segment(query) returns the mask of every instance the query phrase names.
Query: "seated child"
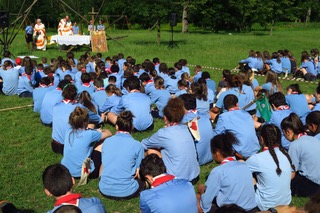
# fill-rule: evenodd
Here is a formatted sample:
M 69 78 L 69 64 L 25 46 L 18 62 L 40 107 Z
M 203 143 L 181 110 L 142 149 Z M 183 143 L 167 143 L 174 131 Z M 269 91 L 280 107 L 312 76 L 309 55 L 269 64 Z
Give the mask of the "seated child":
M 163 79 L 165 79 L 165 86 L 167 90 L 168 90 L 170 94 L 174 94 L 178 92 L 179 91 L 178 86 L 178 84 L 177 84 L 180 79 L 175 76 L 175 72 L 174 68 L 169 68 L 168 73 L 168 77 Z
M 280 92 L 277 92 L 275 93 L 269 97 L 269 102 L 272 110 L 272 114 L 270 119 L 270 123 L 276 125 L 280 130 L 281 128 L 281 123 L 284 118 L 288 116 L 293 112 L 287 104 L 286 101 L 284 94 Z M 282 146 L 288 150 L 290 145 L 290 143 L 285 137 L 283 133 L 284 132 L 281 132 L 282 136 L 281 142 Z
M 52 83 L 48 77 L 42 77 L 39 83 L 39 87 L 35 89 L 34 88 L 33 95 L 33 100 L 34 106 L 33 111 L 36 112 L 40 112 L 43 100 L 47 92 L 51 90 L 52 88 L 48 86 Z
M 285 136 L 291 143 L 288 151 L 291 158 L 292 162 L 295 167 L 295 176 L 291 182 L 291 191 L 292 195 L 307 197 L 319 192 L 320 188 L 320 157 L 319 159 L 320 146 L 319 139 L 305 134 L 305 129 L 299 117 L 295 113 L 291 113 L 288 117 L 284 118 L 281 123 L 281 128 Z
M 9 61 L 5 61 L 1 69 L 1 66 L 0 69 L 0 94 L 1 92 L 4 94 L 10 96 L 15 95 L 17 94 L 19 78 L 19 74 L 18 70 L 14 68 L 12 63 Z
M 214 80 L 210 79 L 210 76 L 209 72 L 206 71 L 202 73 L 201 78 L 204 78 L 205 79 L 207 83 L 207 87 L 213 91 L 215 95 L 216 89 L 216 84 Z
M 140 197 L 140 211 L 143 213 L 155 212 L 162 213 L 174 212 L 193 213 L 197 213 L 197 201 L 193 186 L 189 181 L 182 179 L 176 179 L 173 175 L 166 173 L 166 168 L 163 161 L 159 156 L 155 154 L 151 154 L 142 160 L 140 167 L 140 177 L 145 180 L 151 185 L 151 189 L 145 190 L 141 192 Z
M 193 78 L 194 82 L 198 82 L 199 78 L 201 78 L 202 74 L 202 66 L 201 65 L 197 65 L 196 67 L 195 65 L 194 72 L 195 74 Z
M 86 91 L 91 95 L 95 90 L 94 85 L 93 87 L 90 83 L 91 80 L 90 75 L 89 73 L 82 73 L 81 78 L 82 84 L 77 86 L 78 91 L 78 95 L 79 94 L 84 91 Z
M 187 125 L 181 123 L 185 113 L 184 108 L 184 104 L 182 100 L 178 98 L 174 98 L 169 100 L 163 111 L 164 115 L 164 121 L 166 126 L 160 129 L 154 134 L 150 137 L 142 140 L 141 144 L 145 149 L 153 153 L 157 151 L 155 150 L 160 150 L 162 157 L 167 169 L 167 172 L 177 177 L 178 178 L 185 179 L 194 183 L 198 181 L 200 170 L 199 165 L 197 161 L 197 156 L 193 138 L 192 137 L 187 126 Z
M 130 199 L 139 196 L 140 192 L 145 188 L 145 183 L 138 179 L 138 173 L 141 161 L 144 156 L 144 152 L 140 142 L 135 140 L 130 134 L 133 129 L 133 114 L 129 111 L 124 111 L 117 116 L 116 127 L 117 131 L 113 137 L 106 138 L 102 146 L 102 165 L 100 174 L 99 189 L 102 194 L 108 198 L 117 200 L 124 199 Z
M 121 89 L 122 76 L 121 76 L 119 72 L 120 70 L 118 65 L 112 65 L 110 69 L 112 73 L 112 74 L 109 75 L 109 79 L 112 76 L 116 77 L 115 86 L 116 84 L 117 88 Z
M 116 109 L 116 113 L 110 112 L 107 117 L 111 123 L 115 124 L 117 119 L 117 115 L 124 110 L 132 112 L 134 116 L 133 120 L 133 124 L 136 131 L 147 131 L 153 129 L 153 119 L 151 113 L 150 104 L 151 106 L 151 101 L 149 97 L 145 94 L 139 91 L 140 87 L 140 82 L 138 78 L 133 76 L 125 80 L 129 83 L 127 89 L 129 92 L 128 94 L 121 97 L 119 104 Z
M 189 82 L 185 80 L 179 80 L 178 83 L 179 92 L 178 90 L 177 94 L 176 92 L 174 96 L 177 97 L 181 96 L 179 95 L 187 94 L 189 89 Z
M 17 93 L 21 99 L 22 98 L 32 97 L 33 88 L 32 79 L 31 81 L 31 76 L 33 72 L 33 68 L 31 67 L 26 67 L 25 70 L 25 74 L 24 72 L 20 78 L 19 77 Z
M 212 161 L 212 155 L 210 151 L 210 141 L 213 137 L 214 136 L 211 122 L 208 117 L 203 115 L 199 114 L 196 108 L 196 97 L 190 94 L 184 94 L 178 97 L 184 101 L 185 114 L 183 118 L 182 123 L 186 123 L 197 117 L 198 117 L 198 128 L 200 136 L 200 140 L 198 141 L 194 141 L 195 143 L 199 165 L 203 165 L 208 163 Z
M 141 83 L 145 90 L 145 94 L 149 95 L 150 97 L 150 93 L 156 89 L 154 83 L 153 79 L 152 81 L 148 73 L 142 73 L 139 78 L 141 82 Z
M 81 105 L 76 102 L 76 97 L 77 93 L 76 88 L 75 86 L 71 84 L 67 84 L 63 89 L 62 94 L 63 98 L 62 102 L 61 102 L 57 104 L 53 107 L 53 111 L 52 118 L 53 116 L 52 125 L 52 138 L 53 140 L 51 144 L 53 152 L 60 154 L 64 154 L 63 153 L 64 142 L 67 130 L 71 127 L 69 123 L 69 117 L 76 107 Z
M 64 144 L 63 157 L 60 163 L 67 167 L 73 177 L 77 178 L 81 178 L 81 173 L 82 165 L 85 159 L 91 157 L 91 172 L 88 178 L 97 178 L 99 175 L 99 171 L 101 164 L 101 143 L 96 143 L 112 135 L 109 130 L 99 131 L 87 128 L 89 123 L 89 115 L 87 110 L 83 108 L 76 107 L 69 117 L 69 123 L 71 127 L 66 133 L 64 140 Z
M 53 114 L 53 108 L 56 104 L 60 103 L 63 99 L 62 94 L 62 90 L 66 85 L 70 83 L 69 81 L 65 80 L 61 81 L 60 81 L 57 88 L 52 90 L 48 91 L 44 97 L 42 103 L 40 110 L 40 118 L 42 123 L 47 126 L 52 126 Z
M 90 94 L 86 91 L 82 91 L 84 92 L 80 93 L 78 98 L 79 104 L 82 104 L 82 108 L 83 107 L 88 111 L 89 115 L 89 126 L 90 128 L 94 128 L 98 126 L 98 125 L 102 123 L 102 120 L 98 112 L 98 106 L 93 102 L 92 102 Z
M 156 77 L 154 81 L 155 90 L 151 91 L 150 96 L 152 104 L 156 104 L 158 110 L 156 111 L 152 111 L 152 116 L 156 118 L 163 118 L 163 110 L 167 103 L 171 97 L 170 93 L 166 90 L 164 88 L 164 79 L 161 77 Z
M 202 86 L 204 90 L 207 90 L 207 97 L 208 101 L 210 104 L 210 108 L 214 107 L 213 106 L 213 104 L 215 97 L 214 91 L 210 89 L 207 85 L 207 81 L 203 78 L 202 77 L 198 79 L 198 83 L 202 85 L 200 86 Z
M 265 63 L 269 65 L 270 69 L 269 71 L 272 71 L 276 73 L 277 74 L 281 74 L 282 72 L 282 65 L 280 57 L 278 53 L 277 52 L 273 52 L 271 57 L 273 57 L 269 60 L 266 60 Z
M 103 81 L 101 78 L 98 78 L 94 80 L 95 92 L 91 95 L 92 99 L 93 102 L 98 105 L 99 113 L 101 113 L 100 109 L 101 109 L 105 102 L 107 97 L 107 95 L 104 88 Z
M 237 138 L 230 132 L 225 132 L 225 133 L 217 135 L 211 140 L 211 152 L 216 163 L 220 165 L 212 169 L 206 181 L 205 185 L 198 185 L 198 191 L 200 195 L 200 207 L 203 212 L 216 212 L 218 209 L 227 204 L 235 204 L 243 208 L 248 212 L 256 212 L 256 207 L 254 187 L 252 179 L 252 175 L 248 167 L 245 163 L 236 161 L 235 154 L 233 148 L 234 145 L 238 143 Z
M 306 118 L 306 125 L 308 128 L 311 134 L 312 135 L 316 138 L 320 140 L 320 111 L 313 111 L 309 113 Z
M 101 112 L 104 116 L 104 118 L 106 114 L 110 112 L 116 112 L 116 108 L 118 105 L 120 101 L 121 97 L 121 92 L 115 85 L 111 84 L 109 84 L 105 90 L 106 96 L 107 96 L 103 105 L 99 110 L 100 110 L 100 114 Z M 104 120 L 103 118 L 102 120 Z
M 263 151 L 257 154 L 251 156 L 246 162 L 249 167 L 251 171 L 255 176 L 257 181 L 256 186 L 257 186 L 255 200 L 258 206 L 261 211 L 265 211 L 271 208 L 282 205 L 289 205 L 291 202 L 291 192 L 290 187 L 291 177 L 294 170 L 291 159 L 287 152 L 281 144 L 281 132 L 279 128 L 273 124 L 267 124 L 262 126 L 261 132 L 260 141 L 263 147 Z
M 204 115 L 208 115 L 209 117 L 210 103 L 208 100 L 208 91 L 206 85 L 204 88 L 204 85 L 199 83 L 192 83 L 191 86 L 191 94 L 193 94 L 196 98 L 196 102 L 197 102 L 196 106 L 197 106 L 198 113 Z
M 53 196 L 56 200 L 53 210 L 52 210 L 47 213 L 53 213 L 59 208 L 64 205 L 74 205 L 80 208 L 83 213 L 105 213 L 106 211 L 102 203 L 99 199 L 95 197 L 89 198 L 84 198 L 79 194 L 72 193 L 72 189 L 75 182 L 73 178 L 70 173 L 66 167 L 60 164 L 54 164 L 47 167 L 44 171 L 42 175 L 42 180 L 44 185 L 46 196 Z
M 175 76 L 179 81 L 181 79 L 181 75 L 185 72 L 183 70 L 182 72 L 182 67 L 181 63 L 177 62 L 174 64 Z
M 301 92 L 299 84 L 295 83 L 297 84 L 292 84 L 287 87 L 287 95 L 285 96 L 287 104 L 289 105 L 292 111 L 298 115 L 303 123 L 304 125 L 307 114 L 311 111 L 309 108 L 308 101 L 306 97 L 306 95 Z
M 215 98 L 218 98 L 220 93 L 222 93 L 222 92 L 226 91 L 227 83 L 226 78 L 231 75 L 231 71 L 230 70 L 226 70 L 226 69 L 222 71 L 222 79 L 218 84 L 217 91 L 216 89 L 217 97 Z
M 189 77 L 190 75 L 190 70 L 188 66 L 187 65 L 188 63 L 186 59 L 180 59 L 179 61 L 182 67 L 182 71 L 185 73 L 188 73 Z
M 216 126 L 214 130 L 214 135 L 216 135 L 229 131 L 234 134 L 238 141 L 238 143 L 233 145 L 236 155 L 240 159 L 245 159 L 258 152 L 260 148 L 259 142 L 256 134 L 255 129 L 254 122 L 250 114 L 243 110 L 239 110 L 238 99 L 235 95 L 230 94 L 224 97 L 224 106 L 227 111 L 221 114 L 218 119 Z

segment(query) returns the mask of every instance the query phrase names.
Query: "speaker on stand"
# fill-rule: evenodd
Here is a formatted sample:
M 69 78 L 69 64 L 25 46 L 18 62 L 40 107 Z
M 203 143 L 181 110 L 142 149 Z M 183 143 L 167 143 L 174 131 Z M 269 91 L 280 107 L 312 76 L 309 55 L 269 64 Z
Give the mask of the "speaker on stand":
M 5 28 L 9 27 L 9 14 L 8 12 L 0 11 L 0 28 Z
M 168 48 L 172 48 L 176 47 L 179 48 L 179 46 L 174 42 L 173 35 L 173 27 L 177 26 L 177 14 L 173 12 L 170 15 L 170 19 L 171 35 L 171 42 L 170 40 Z

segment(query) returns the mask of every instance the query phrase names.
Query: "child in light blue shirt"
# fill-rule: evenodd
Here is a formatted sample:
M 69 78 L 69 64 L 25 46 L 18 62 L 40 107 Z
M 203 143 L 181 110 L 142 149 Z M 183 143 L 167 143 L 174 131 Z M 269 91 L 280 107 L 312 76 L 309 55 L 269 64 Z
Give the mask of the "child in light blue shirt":
M 291 195 L 290 184 L 292 175 L 292 171 L 295 169 L 292 163 L 290 156 L 281 144 L 281 132 L 279 128 L 273 124 L 267 124 L 262 126 L 261 133 L 261 142 L 263 146 L 263 150 L 259 153 L 254 155 L 247 159 L 246 163 L 249 167 L 252 173 L 256 175 L 257 184 L 255 185 L 257 186 L 255 199 L 261 211 L 266 211 L 270 208 L 282 205 L 289 205 L 291 202 Z
M 237 142 L 237 138 L 230 132 L 226 132 L 215 136 L 211 141 L 211 152 L 216 163 L 220 164 L 220 165 L 211 170 L 205 185 L 198 185 L 198 191 L 200 194 L 200 206 L 203 212 L 214 212 L 224 205 L 231 204 L 235 204 L 248 211 L 254 210 L 256 207 L 254 187 L 251 173 L 248 166 L 244 163 L 236 161 L 235 155 L 233 147 Z

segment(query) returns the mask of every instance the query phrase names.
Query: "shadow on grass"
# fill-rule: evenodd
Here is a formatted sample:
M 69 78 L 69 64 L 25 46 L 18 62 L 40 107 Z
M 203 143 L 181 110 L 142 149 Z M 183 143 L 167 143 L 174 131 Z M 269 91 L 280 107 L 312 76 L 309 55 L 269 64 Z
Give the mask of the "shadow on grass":
M 134 44 L 139 45 L 155 45 L 158 44 L 154 41 L 135 41 Z M 174 40 L 174 42 L 175 44 L 180 45 L 187 44 L 187 40 Z M 172 40 L 167 40 L 169 41 L 161 41 L 160 45 L 163 46 L 167 45 L 168 47 L 169 45 L 171 41 Z

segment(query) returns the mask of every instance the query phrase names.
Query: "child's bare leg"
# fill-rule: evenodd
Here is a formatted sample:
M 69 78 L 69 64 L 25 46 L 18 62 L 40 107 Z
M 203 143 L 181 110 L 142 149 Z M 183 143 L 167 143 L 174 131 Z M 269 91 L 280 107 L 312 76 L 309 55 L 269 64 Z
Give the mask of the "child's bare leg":
M 161 152 L 158 150 L 154 149 L 150 149 L 145 152 L 145 156 L 152 154 L 156 154 L 157 155 L 161 158 L 162 158 Z
M 118 117 L 115 113 L 110 112 L 109 114 L 108 112 L 107 119 L 108 120 L 113 124 L 115 125 L 117 120 L 117 116 Z

